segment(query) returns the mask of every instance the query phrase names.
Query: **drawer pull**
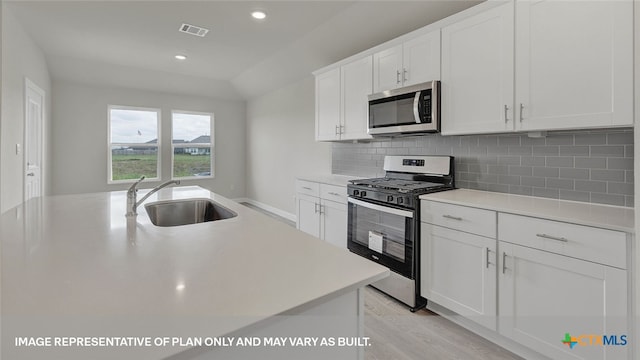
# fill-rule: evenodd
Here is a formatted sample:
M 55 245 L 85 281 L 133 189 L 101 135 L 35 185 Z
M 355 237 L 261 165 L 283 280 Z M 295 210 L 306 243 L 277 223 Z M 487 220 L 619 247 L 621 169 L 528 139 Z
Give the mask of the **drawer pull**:
M 337 196 L 341 196 L 341 194 L 334 192 L 328 192 L 329 195 Z
M 312 191 L 313 189 L 309 187 L 301 187 L 306 190 Z
M 451 215 L 445 215 L 447 214 L 443 215 L 442 216 L 442 217 L 454 220 L 461 221 L 464 219 L 460 217 L 456 217 Z
M 506 252 L 503 252 L 502 261 L 502 274 L 505 274 L 507 268 L 506 267 L 506 259 L 507 255 Z
M 484 249 L 486 249 L 486 268 L 489 268 L 490 262 L 490 250 L 488 247 Z
M 535 236 L 542 238 L 554 240 L 567 243 L 569 240 L 563 237 L 557 237 L 549 235 L 543 233 L 539 233 Z

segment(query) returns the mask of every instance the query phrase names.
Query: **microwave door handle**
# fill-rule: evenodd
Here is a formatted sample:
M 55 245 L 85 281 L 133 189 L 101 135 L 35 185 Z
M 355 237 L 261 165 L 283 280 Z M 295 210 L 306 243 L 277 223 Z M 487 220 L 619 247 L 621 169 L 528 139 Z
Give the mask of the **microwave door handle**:
M 347 202 L 373 210 L 400 216 L 408 218 L 413 218 L 414 216 L 412 211 L 408 211 L 379 205 L 367 202 L 349 197 Z
M 413 110 L 414 118 L 415 122 L 419 124 L 421 123 L 420 112 L 420 105 L 421 91 L 417 91 L 414 98 L 413 106 Z

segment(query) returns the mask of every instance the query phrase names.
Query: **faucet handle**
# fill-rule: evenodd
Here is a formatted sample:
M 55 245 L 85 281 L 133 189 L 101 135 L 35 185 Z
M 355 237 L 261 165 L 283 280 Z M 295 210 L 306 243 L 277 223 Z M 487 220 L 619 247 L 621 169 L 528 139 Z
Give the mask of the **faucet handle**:
M 139 180 L 137 180 L 134 184 L 133 183 L 129 189 L 129 192 L 137 192 L 137 185 L 142 182 L 145 178 L 145 175 L 142 175 Z

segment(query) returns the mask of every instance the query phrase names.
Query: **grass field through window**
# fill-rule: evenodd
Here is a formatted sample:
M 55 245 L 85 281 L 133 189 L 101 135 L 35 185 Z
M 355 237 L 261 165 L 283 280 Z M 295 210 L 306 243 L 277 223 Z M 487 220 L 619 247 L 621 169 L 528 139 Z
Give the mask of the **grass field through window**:
M 125 155 L 112 155 L 112 180 L 126 180 L 139 178 L 143 175 L 149 178 L 153 178 L 157 177 L 157 163 L 158 159 L 157 154 L 142 155 L 136 154 L 129 154 Z M 174 177 L 210 176 L 211 172 L 211 155 L 206 155 L 174 154 Z

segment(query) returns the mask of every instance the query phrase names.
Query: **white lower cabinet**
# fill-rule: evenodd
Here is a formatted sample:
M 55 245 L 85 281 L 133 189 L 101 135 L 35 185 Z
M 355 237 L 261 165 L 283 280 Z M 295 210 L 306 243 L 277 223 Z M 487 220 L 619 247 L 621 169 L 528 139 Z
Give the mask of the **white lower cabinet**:
M 496 330 L 496 297 L 497 293 L 496 272 L 496 240 L 422 222 L 421 227 L 421 296 L 479 323 L 492 330 Z
M 422 296 L 435 303 L 482 325 L 525 347 L 554 360 L 629 359 L 631 354 L 629 311 L 627 244 L 628 235 L 623 232 L 488 210 L 433 201 L 421 200 L 421 220 L 420 283 Z M 487 224 L 494 224 L 496 231 L 491 233 Z M 564 340 L 575 341 L 573 348 Z M 477 234 L 484 228 L 484 237 Z
M 324 240 L 332 244 L 345 249 L 347 248 L 347 201 L 346 203 L 347 192 L 346 187 L 316 183 L 302 180 L 298 180 L 296 184 L 296 200 L 297 228 L 300 230 Z

